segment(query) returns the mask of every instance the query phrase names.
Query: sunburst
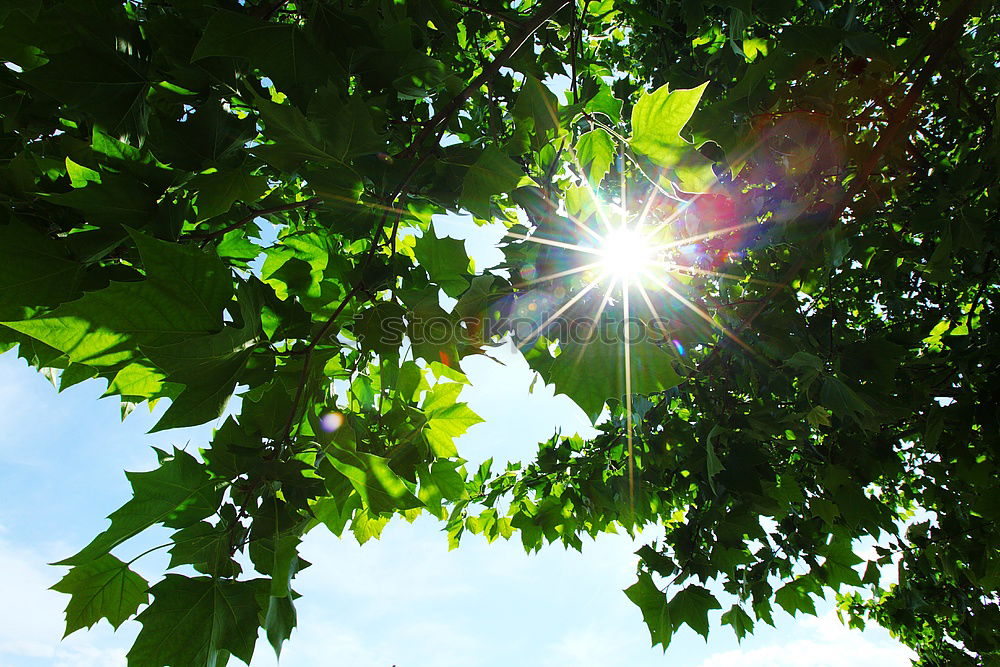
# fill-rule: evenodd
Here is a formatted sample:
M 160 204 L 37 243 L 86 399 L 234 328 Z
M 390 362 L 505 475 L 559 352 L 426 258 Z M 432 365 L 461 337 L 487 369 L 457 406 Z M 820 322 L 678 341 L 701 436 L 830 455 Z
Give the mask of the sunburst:
M 626 323 L 622 342 L 625 388 L 625 407 L 629 492 L 633 504 L 635 487 L 632 388 L 633 384 L 632 351 L 633 342 L 628 324 L 632 308 L 631 293 L 637 292 L 655 319 L 662 321 L 649 292 L 656 291 L 669 297 L 745 350 L 753 354 L 749 346 L 703 308 L 682 293 L 682 284 L 677 277 L 692 276 L 763 283 L 767 282 L 690 265 L 680 261 L 685 247 L 743 229 L 757 223 L 750 222 L 686 236 L 676 236 L 669 234 L 679 218 L 680 207 L 655 225 L 647 222 L 657 193 L 654 188 L 636 213 L 630 213 L 627 203 L 625 179 L 620 184 L 621 199 L 614 205 L 603 203 L 588 183 L 587 188 L 596 206 L 596 216 L 603 228 L 600 232 L 570 216 L 566 216 L 566 232 L 572 232 L 578 243 L 510 232 L 507 236 L 514 239 L 541 244 L 577 253 L 581 262 L 575 266 L 525 281 L 520 287 L 581 275 L 585 277 L 581 287 L 540 324 L 523 340 L 525 345 L 533 344 L 535 337 L 601 284 L 608 285 L 595 314 L 595 319 L 603 313 L 616 294 Z M 671 347 L 671 352 L 679 356 L 683 352 Z

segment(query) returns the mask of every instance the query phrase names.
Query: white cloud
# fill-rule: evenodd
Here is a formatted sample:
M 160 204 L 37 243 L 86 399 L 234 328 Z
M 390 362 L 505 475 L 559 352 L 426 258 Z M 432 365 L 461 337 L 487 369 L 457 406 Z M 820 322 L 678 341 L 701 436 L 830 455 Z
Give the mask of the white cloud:
M 79 632 L 61 641 L 63 630 L 63 609 L 68 598 L 61 594 L 47 590 L 58 577 L 58 571 L 45 565 L 46 557 L 36 551 L 14 547 L 5 540 L 0 538 L 0 572 L 4 573 L 5 604 L 0 605 L 0 663 L 8 667 L 35 665 L 53 665 L 59 667 L 108 667 L 125 664 L 125 646 L 131 643 L 131 632 L 123 628 L 122 633 L 115 636 L 107 624 L 90 632 Z
M 785 635 L 786 639 L 768 645 L 742 650 L 733 650 L 713 655 L 702 662 L 700 667 L 854 667 L 858 665 L 878 665 L 882 667 L 909 667 L 914 654 L 908 649 L 891 639 L 886 631 L 873 629 L 862 632 L 848 628 L 841 623 L 834 612 L 817 617 L 806 616 L 798 619 Z

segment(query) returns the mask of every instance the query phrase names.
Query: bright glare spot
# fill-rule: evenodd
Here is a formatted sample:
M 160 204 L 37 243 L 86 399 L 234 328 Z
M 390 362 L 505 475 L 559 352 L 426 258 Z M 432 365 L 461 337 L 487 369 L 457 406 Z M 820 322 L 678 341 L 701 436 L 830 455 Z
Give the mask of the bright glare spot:
M 651 241 L 635 230 L 625 229 L 620 229 L 611 232 L 604 238 L 600 252 L 601 262 L 606 273 L 619 278 L 626 278 L 636 276 L 648 267 L 653 257 Z
M 331 412 L 323 415 L 320 419 L 320 425 L 323 430 L 328 433 L 334 432 L 344 423 L 344 418 L 342 414 L 338 412 Z

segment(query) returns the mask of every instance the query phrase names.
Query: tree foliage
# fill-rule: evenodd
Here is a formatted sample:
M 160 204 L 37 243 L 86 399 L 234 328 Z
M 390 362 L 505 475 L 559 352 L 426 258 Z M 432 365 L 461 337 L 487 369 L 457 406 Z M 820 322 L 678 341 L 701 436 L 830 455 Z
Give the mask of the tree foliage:
M 455 546 L 466 533 L 520 540 L 529 552 L 555 542 L 580 549 L 585 535 L 656 525 L 663 537 L 641 549 L 638 579 L 626 592 L 663 648 L 684 623 L 705 636 L 716 619 L 742 638 L 779 609 L 815 614 L 815 599 L 832 590 L 848 623 L 877 622 L 914 649 L 923 665 L 989 665 L 1000 661 L 1000 493 L 995 333 L 1000 20 L 991 2 L 694 1 L 606 0 L 347 2 L 7 0 L 0 3 L 0 342 L 64 387 L 98 378 L 128 411 L 141 402 L 171 401 L 155 431 L 211 422 L 238 391 L 241 405 L 196 452 L 160 452 L 157 470 L 128 474 L 134 493 L 90 544 L 66 560 L 67 631 L 134 618 L 142 624 L 128 663 L 182 665 L 250 661 L 260 628 L 277 651 L 294 630 L 299 540 L 315 526 L 375 539 L 392 516 L 437 515 Z M 488 352 L 507 333 L 517 338 L 532 369 L 599 421 L 596 438 L 553 436 L 530 463 L 467 471 L 454 440 L 480 420 L 461 400 L 463 358 Z M 566 268 L 572 245 L 607 223 L 609 201 L 683 242 L 689 263 L 646 300 L 631 296 L 631 319 L 577 273 L 545 281 Z M 432 216 L 459 211 L 508 227 L 504 263 L 484 273 L 472 265 L 463 243 L 436 235 Z M 600 327 L 643 325 L 662 335 L 632 341 L 626 382 L 620 341 L 577 341 L 545 318 L 598 313 Z M 133 536 L 157 524 L 173 531 L 168 572 L 151 586 L 122 560 Z M 520 316 L 539 325 L 526 335 L 514 326 Z M 887 584 L 881 572 L 894 564 L 899 583 Z

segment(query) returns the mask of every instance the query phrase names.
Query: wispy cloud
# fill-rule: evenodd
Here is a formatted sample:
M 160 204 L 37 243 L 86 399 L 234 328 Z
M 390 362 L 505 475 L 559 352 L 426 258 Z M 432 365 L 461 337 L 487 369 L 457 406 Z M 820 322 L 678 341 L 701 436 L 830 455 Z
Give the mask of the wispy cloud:
M 111 667 L 125 664 L 126 648 L 135 632 L 130 628 L 123 628 L 121 633 L 115 635 L 107 624 L 90 632 L 79 632 L 60 642 L 63 631 L 62 620 L 66 597 L 47 589 L 59 575 L 57 571 L 42 564 L 52 555 L 11 545 L 7 540 L 0 537 L 0 569 L 4 574 L 5 603 L 0 606 L 0 664 L 10 667 L 50 665 L 60 667 Z

